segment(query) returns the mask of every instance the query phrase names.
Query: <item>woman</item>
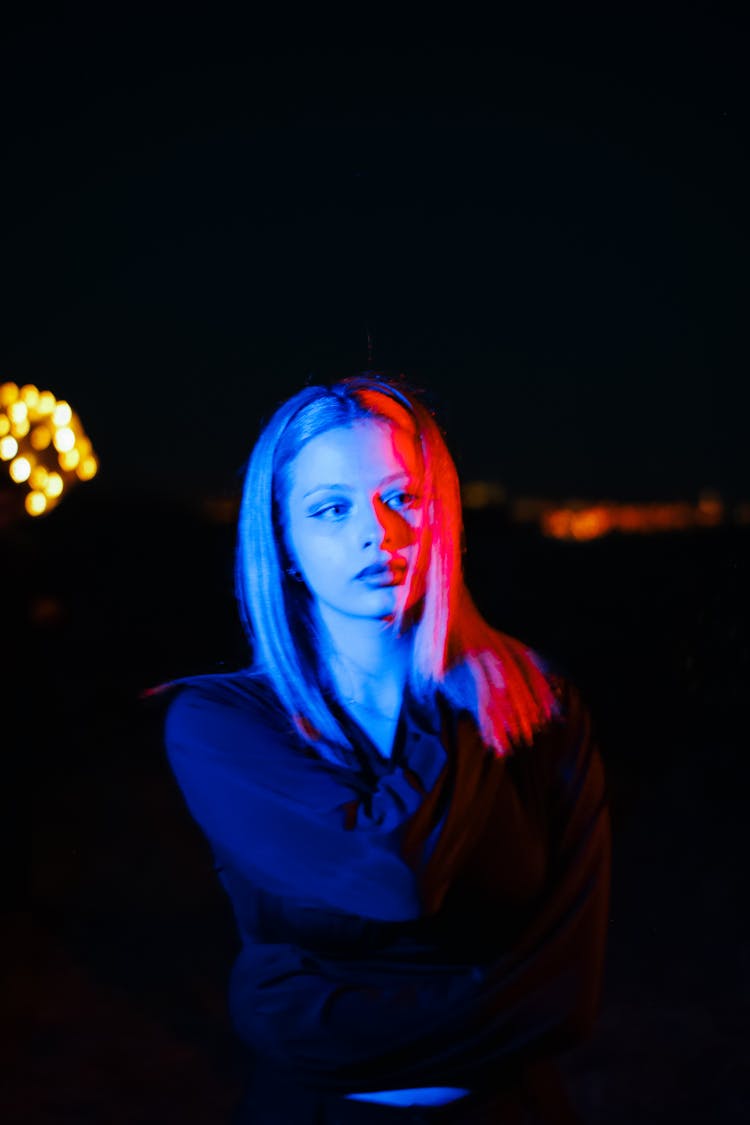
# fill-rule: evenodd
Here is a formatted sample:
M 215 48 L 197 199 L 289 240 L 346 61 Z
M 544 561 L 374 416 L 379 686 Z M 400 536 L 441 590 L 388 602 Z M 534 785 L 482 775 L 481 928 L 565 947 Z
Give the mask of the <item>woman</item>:
M 280 407 L 264 428 L 249 461 L 239 523 L 236 588 L 254 654 L 250 670 L 180 681 L 166 717 L 166 751 L 189 808 L 211 844 L 220 878 L 232 901 L 243 946 L 232 972 L 229 1009 L 252 1068 L 237 1122 L 306 1124 L 371 1121 L 574 1122 L 553 1058 L 589 1031 L 599 1002 L 608 901 L 609 827 L 603 771 L 586 712 L 573 688 L 521 643 L 490 628 L 471 602 L 461 572 L 462 530 L 458 476 L 438 427 L 413 390 L 366 374 L 325 387 L 308 386 Z

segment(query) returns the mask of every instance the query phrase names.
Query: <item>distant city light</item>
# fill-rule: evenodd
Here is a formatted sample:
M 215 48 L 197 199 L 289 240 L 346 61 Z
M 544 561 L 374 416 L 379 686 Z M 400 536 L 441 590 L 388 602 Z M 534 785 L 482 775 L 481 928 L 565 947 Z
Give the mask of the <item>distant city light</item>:
M 705 489 L 699 496 L 697 505 L 686 502 L 654 502 L 642 504 L 609 504 L 552 507 L 541 513 L 540 525 L 544 534 L 552 538 L 582 540 L 597 538 L 612 531 L 649 534 L 659 532 L 688 530 L 694 528 L 720 526 L 724 517 L 724 506 L 720 496 Z
M 462 499 L 465 507 L 471 509 L 479 509 L 501 505 L 507 500 L 507 491 L 503 485 L 496 481 L 474 480 L 465 484 L 462 489 Z
M 750 504 L 743 502 L 736 504 L 731 513 L 726 513 L 724 501 L 717 492 L 709 488 L 700 490 L 696 503 L 655 501 L 643 504 L 587 500 L 575 498 L 562 502 L 539 496 L 508 497 L 507 489 L 498 481 L 473 480 L 462 485 L 462 499 L 466 509 L 503 508 L 510 522 L 536 525 L 546 537 L 583 542 L 599 538 L 613 532 L 628 534 L 650 534 L 721 526 L 729 519 L 740 526 L 750 523 Z
M 68 489 L 80 481 L 91 480 L 98 471 L 99 463 L 79 418 L 66 400 L 58 400 L 50 390 L 41 390 L 33 384 L 18 385 L 11 381 L 0 384 L 0 460 L 8 463 L 8 476 L 14 484 L 28 489 L 23 501 L 25 510 L 30 516 L 38 516 L 51 510 Z

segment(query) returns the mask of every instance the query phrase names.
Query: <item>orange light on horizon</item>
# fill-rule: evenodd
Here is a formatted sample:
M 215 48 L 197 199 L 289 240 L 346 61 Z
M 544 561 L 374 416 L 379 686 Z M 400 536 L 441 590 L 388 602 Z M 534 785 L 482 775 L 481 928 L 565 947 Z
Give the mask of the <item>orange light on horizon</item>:
M 720 526 L 724 518 L 724 503 L 715 492 L 702 492 L 696 505 L 685 502 L 653 502 L 642 504 L 593 504 L 570 506 L 550 507 L 541 512 L 539 522 L 544 534 L 552 538 L 582 540 L 597 538 L 612 531 L 647 534 L 704 527 Z
M 462 486 L 462 502 L 465 507 L 471 509 L 481 509 L 489 507 L 495 507 L 503 505 L 507 499 L 507 489 L 497 481 L 472 480 Z

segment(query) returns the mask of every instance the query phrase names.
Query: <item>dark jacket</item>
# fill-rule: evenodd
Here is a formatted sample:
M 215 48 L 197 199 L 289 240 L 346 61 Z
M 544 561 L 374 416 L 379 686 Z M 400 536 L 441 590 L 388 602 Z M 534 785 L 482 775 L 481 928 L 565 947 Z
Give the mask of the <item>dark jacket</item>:
M 435 1085 L 466 1087 L 488 1095 L 581 1040 L 592 1027 L 599 1004 L 609 897 L 610 834 L 604 773 L 587 712 L 574 688 L 561 677 L 552 677 L 560 712 L 533 741 L 501 759 L 484 746 L 471 715 L 453 709 L 439 692 L 427 707 L 406 693 L 392 757 L 385 760 L 360 726 L 341 712 L 352 747 L 346 765 L 331 765 L 297 734 L 266 680 L 242 673 L 194 678 L 175 687 L 165 729 L 168 758 L 191 812 L 211 844 L 219 876 L 232 902 L 243 947 L 230 978 L 230 1010 L 236 1030 L 257 1060 L 268 1060 L 268 1071 L 318 1095 Z

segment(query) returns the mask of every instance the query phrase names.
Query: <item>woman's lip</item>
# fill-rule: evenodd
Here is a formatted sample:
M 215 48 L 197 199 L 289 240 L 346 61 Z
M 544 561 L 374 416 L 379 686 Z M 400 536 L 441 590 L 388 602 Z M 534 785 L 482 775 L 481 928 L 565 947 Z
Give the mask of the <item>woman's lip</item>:
M 405 563 L 400 563 L 382 564 L 373 564 L 365 568 L 357 574 L 356 580 L 372 582 L 376 582 L 380 584 L 388 584 L 402 579 L 406 569 Z

